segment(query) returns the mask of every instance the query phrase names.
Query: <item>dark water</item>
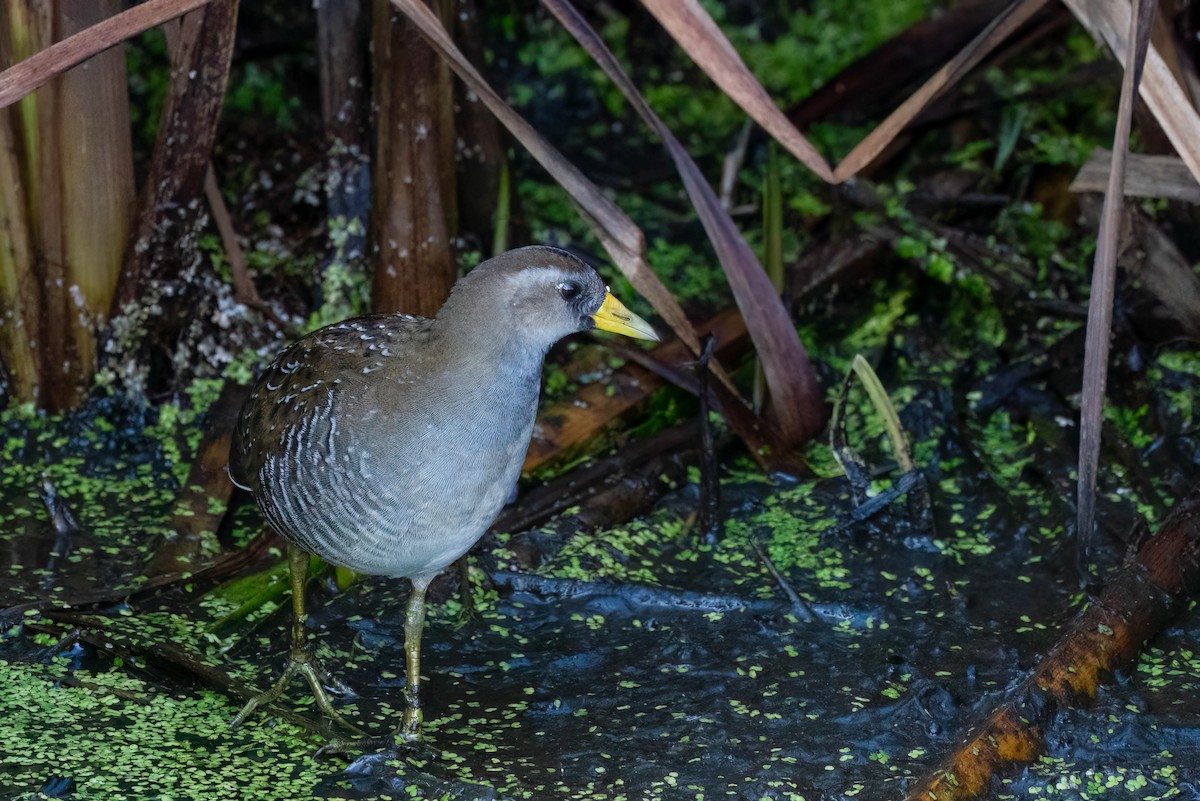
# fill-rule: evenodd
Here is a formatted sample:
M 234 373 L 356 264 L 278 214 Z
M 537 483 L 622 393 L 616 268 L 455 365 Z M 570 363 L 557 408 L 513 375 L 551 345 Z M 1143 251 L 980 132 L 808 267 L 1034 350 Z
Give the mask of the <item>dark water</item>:
M 854 522 L 850 489 L 822 445 L 809 451 L 820 480 L 770 481 L 732 455 L 726 460 L 722 504 L 727 521 L 719 544 L 700 545 L 686 523 L 697 502 L 695 485 L 676 488 L 648 515 L 619 528 L 559 537 L 576 526 L 569 517 L 534 534 L 486 540 L 474 563 L 478 616 L 460 625 L 452 585 L 439 588 L 424 640 L 426 745 L 410 752 L 315 762 L 310 755 L 323 740 L 262 713 L 235 733 L 225 727 L 237 707 L 196 677 L 148 656 L 147 642 L 169 641 L 262 688 L 278 673 L 286 650 L 287 602 L 278 592 L 252 617 L 214 626 L 236 606 L 230 587 L 185 586 L 108 611 L 92 628 L 114 634 L 118 647 L 71 643 L 37 615 L 9 618 L 0 645 L 0 798 L 399 798 L 898 798 L 1035 666 L 1083 604 L 1072 565 L 1075 362 L 1054 349 L 1076 333 L 1050 331 L 1037 357 L 1017 357 L 996 346 L 971 361 L 955 357 L 927 314 L 891 339 L 879 371 L 896 401 L 932 495 L 932 521 L 920 519 L 902 497 L 866 521 Z M 4 417 L 6 467 L 0 497 L 0 574 L 5 605 L 138 584 L 141 568 L 168 535 L 180 453 L 187 453 L 189 425 L 164 427 L 155 415 L 102 404 L 67 420 Z M 1139 662 L 1114 677 L 1091 708 L 1066 711 L 1046 731 L 1047 757 L 994 786 L 994 797 L 1145 799 L 1198 797 L 1200 777 L 1200 618 L 1192 609 L 1151 642 Z M 1102 565 L 1117 565 L 1139 519 L 1153 530 L 1195 476 L 1196 424 L 1189 400 L 1200 387 L 1200 359 L 1190 350 L 1117 341 L 1116 353 L 1137 354 L 1114 365 L 1112 415 L 1101 483 Z M 359 694 L 338 703 L 374 733 L 395 726 L 402 705 L 404 582 L 365 578 L 340 594 L 312 581 L 309 603 L 317 651 Z M 850 404 L 850 437 L 879 470 L 874 492 L 886 492 L 895 476 L 874 415 L 856 393 Z M 56 533 L 38 493 L 46 474 L 79 518 L 71 558 L 52 564 Z M 756 543 L 816 615 L 791 606 L 759 556 Z M 299 714 L 318 721 L 302 682 L 284 696 Z M 238 528 L 256 526 L 253 510 L 241 511 Z

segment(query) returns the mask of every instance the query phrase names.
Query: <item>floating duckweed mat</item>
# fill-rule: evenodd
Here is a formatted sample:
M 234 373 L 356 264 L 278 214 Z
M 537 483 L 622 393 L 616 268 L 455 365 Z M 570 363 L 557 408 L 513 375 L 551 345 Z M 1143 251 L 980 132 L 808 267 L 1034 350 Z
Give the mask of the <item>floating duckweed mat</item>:
M 1 778 L 3 798 L 158 799 L 271 798 L 307 798 L 325 769 L 310 760 L 293 757 L 312 748 L 312 739 L 300 737 L 305 732 L 285 723 L 230 732 L 227 721 L 234 711 L 224 696 L 205 690 L 182 695 L 157 687 L 117 669 L 88 670 L 77 666 L 67 653 L 45 664 L 0 662 L 0 699 L 4 723 L 0 730 Z
M 265 713 L 235 733 L 225 727 L 236 706 L 201 688 L 151 681 L 80 646 L 53 657 L 14 631 L 4 644 L 0 698 L 5 717 L 0 780 L 6 797 L 130 798 L 301 797 L 827 798 L 898 796 L 903 778 L 925 771 L 968 722 L 981 713 L 1051 645 L 1072 608 L 1073 590 L 1054 535 L 1015 536 L 1025 504 L 1006 513 L 1003 503 L 949 503 L 934 535 L 914 534 L 908 543 L 880 535 L 898 521 L 882 517 L 872 538 L 830 524 L 848 500 L 839 478 L 772 487 L 751 474 L 725 482 L 726 504 L 735 509 L 721 544 L 695 544 L 681 521 L 692 497 L 686 488 L 645 521 L 573 540 L 537 572 L 548 581 L 536 591 L 484 596 L 478 619 L 459 626 L 450 604 L 435 609 L 426 638 L 429 747 L 399 760 L 369 754 L 346 766 L 310 759 L 319 740 Z M 1200 621 L 1190 615 L 1161 646 L 1149 651 L 1132 679 L 1106 691 L 1093 711 L 1072 713 L 1051 736 L 1052 754 L 1011 785 L 1014 793 L 1073 798 L 1182 798 L 1197 775 L 1195 632 Z M 321 603 L 314 591 L 314 627 L 321 652 L 361 694 L 352 707 L 359 722 L 379 731 L 399 719 L 404 581 L 367 580 Z M 249 679 L 279 670 L 286 641 L 284 609 L 259 626 L 211 643 L 203 626 L 225 610 L 182 598 L 172 613 L 115 615 L 112 629 L 164 637 L 162 617 L 182 618 L 171 636 Z M 796 620 L 750 545 L 757 539 L 820 615 L 815 624 Z M 694 591 L 675 605 L 630 593 L 629 582 Z M 301 683 L 288 693 L 300 714 L 314 714 Z M 502 545 L 487 560 L 506 568 Z M 975 494 L 955 485 L 942 499 Z M 1001 482 L 986 482 L 988 492 L 1003 498 Z M 942 448 L 962 447 L 942 431 Z M 1170 747 L 1150 746 L 1167 731 Z

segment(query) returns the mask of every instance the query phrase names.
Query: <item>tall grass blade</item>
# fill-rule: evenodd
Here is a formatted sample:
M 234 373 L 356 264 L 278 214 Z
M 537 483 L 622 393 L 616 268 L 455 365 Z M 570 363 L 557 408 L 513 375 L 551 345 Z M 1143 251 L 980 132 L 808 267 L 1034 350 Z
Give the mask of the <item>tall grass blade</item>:
M 1126 68 L 1122 84 L 1114 139 L 1112 165 L 1099 228 L 1088 313 L 1081 406 L 1081 433 L 1079 457 L 1076 563 L 1082 580 L 1090 574 L 1089 564 L 1094 540 L 1095 494 L 1101 435 L 1103 406 L 1105 394 L 1120 221 L 1124 195 L 1125 161 L 1128 150 L 1133 105 L 1147 52 L 1156 0 L 1138 0 L 1136 16 L 1131 17 L 1125 57 Z

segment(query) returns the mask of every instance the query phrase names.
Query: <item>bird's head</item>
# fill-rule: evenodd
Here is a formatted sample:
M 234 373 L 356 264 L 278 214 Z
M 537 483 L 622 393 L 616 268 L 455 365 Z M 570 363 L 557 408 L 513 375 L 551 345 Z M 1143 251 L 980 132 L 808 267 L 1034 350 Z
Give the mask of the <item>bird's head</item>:
M 566 251 L 546 246 L 530 246 L 509 251 L 482 263 L 459 281 L 439 317 L 473 314 L 477 323 L 489 327 L 491 336 L 511 336 L 543 351 L 559 339 L 572 333 L 596 328 L 636 338 L 658 341 L 659 337 L 646 321 L 630 311 L 612 295 L 602 278 L 594 268 Z

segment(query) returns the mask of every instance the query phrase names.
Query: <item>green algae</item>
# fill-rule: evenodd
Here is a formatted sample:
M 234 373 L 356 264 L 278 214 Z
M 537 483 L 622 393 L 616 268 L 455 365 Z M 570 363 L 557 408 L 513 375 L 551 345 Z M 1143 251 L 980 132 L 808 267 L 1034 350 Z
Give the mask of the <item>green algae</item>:
M 431 605 L 429 669 L 442 702 L 429 721 L 437 757 L 394 760 L 387 767 L 410 778 L 441 764 L 463 782 L 485 782 L 506 797 L 870 797 L 882 770 L 887 782 L 923 770 L 944 745 L 908 748 L 923 733 L 890 704 L 916 702 L 917 689 L 949 687 L 959 699 L 1002 685 L 1013 675 L 1010 654 L 989 674 L 985 649 L 978 683 L 962 663 L 936 670 L 904 649 L 902 640 L 930 636 L 929 626 L 953 624 L 956 604 L 989 592 L 1017 593 L 1023 610 L 1003 630 L 1028 635 L 1029 654 L 1052 638 L 1060 608 L 1038 607 L 1055 574 L 1040 558 L 1066 535 L 1048 486 L 1034 474 L 1053 445 L 1043 423 L 1000 408 L 984 413 L 972 403 L 962 432 L 951 420 L 924 427 L 913 443 L 918 465 L 928 470 L 944 517 L 936 536 L 885 539 L 894 508 L 865 545 L 840 518 L 850 501 L 825 444 L 809 451 L 818 478 L 787 486 L 744 468 L 725 471 L 721 489 L 738 500 L 717 546 L 693 542 L 678 508 L 573 539 L 541 571 L 553 577 L 733 591 L 747 598 L 777 597 L 778 591 L 752 547 L 758 541 L 803 597 L 852 608 L 830 631 L 770 628 L 766 645 L 706 662 L 685 652 L 737 641 L 737 632 L 762 623 L 739 614 L 704 614 L 705 630 L 645 608 L 628 615 L 605 606 L 565 605 L 564 620 L 528 629 L 551 605 L 505 598 L 473 581 L 481 627 L 452 630 L 458 601 Z M 840 369 L 857 352 L 888 352 L 885 382 L 907 419 L 919 414 L 936 380 L 958 395 L 965 373 L 985 375 L 1001 349 L 1040 348 L 1045 340 L 1016 339 L 1002 302 L 935 230 L 904 208 L 911 184 L 890 190 L 887 220 L 902 230 L 893 253 L 911 273 L 868 285 L 871 302 L 849 316 L 806 327 L 803 339 L 822 362 Z M 150 464 L 121 483 L 122 467 L 91 468 L 88 455 L 73 462 L 39 457 L 17 471 L 21 494 L 6 521 L 47 521 L 32 488 L 47 465 L 104 544 L 77 551 L 81 560 L 126 550 L 130 532 L 162 533 L 198 435 L 194 401 L 166 407 L 138 432 L 158 441 Z M 183 610 L 127 613 L 112 627 L 130 636 L 178 642 L 244 678 L 266 681 L 279 670 L 287 625 L 277 567 L 200 597 L 187 596 Z M 328 604 L 362 613 L 337 618 L 362 637 L 348 644 L 323 627 L 316 633 L 319 654 L 353 672 L 379 695 L 356 705 L 376 732 L 397 718 L 402 669 L 384 619 L 404 597 L 371 579 Z M 307 760 L 311 745 L 267 714 L 229 739 L 233 750 L 184 775 L 200 786 L 245 795 L 242 773 L 284 777 L 271 787 L 252 786 L 263 797 L 305 798 L 332 769 Z M 1066 281 L 1086 274 L 1088 245 L 1033 203 L 1017 203 L 1003 208 L 987 247 L 1036 268 L 1038 298 L 1057 298 Z M 1029 773 L 1027 796 L 1128 792 L 1139 798 L 1172 797 L 1181 781 L 1168 753 L 1134 769 L 1099 757 L 1044 760 Z M 651 264 L 690 300 L 716 304 L 728 299 L 714 261 L 674 238 L 678 191 L 620 195 L 621 203 L 649 220 Z M 139 758 L 171 767 L 192 744 L 187 726 L 218 727 L 234 710 L 212 695 L 199 696 L 219 712 L 109 673 L 75 670 L 76 679 L 152 697 L 172 708 L 159 741 L 138 739 Z M 92 728 L 90 703 L 143 706 L 93 687 L 51 687 L 48 666 L 13 665 L 0 678 L 54 698 L 63 731 Z M 592 686 L 571 691 L 530 667 L 583 654 L 627 652 L 640 641 L 658 669 L 693 685 L 627 679 L 626 664 L 601 657 Z M 822 77 L 797 82 L 785 48 L 795 48 L 795 26 L 860 26 L 855 13 L 820 6 L 771 42 L 726 21 L 738 45 L 778 63 L 782 91 L 809 91 Z M 559 190 L 534 182 L 521 185 L 536 240 L 595 244 Z M 1020 120 L 1019 133 L 1036 145 L 1014 157 L 1039 164 L 1078 163 L 1087 142 L 1062 127 L 1073 106 Z M 653 95 L 670 116 L 728 133 L 741 124 L 740 112 L 682 82 Z M 1137 669 L 1147 688 L 1170 697 L 1195 689 L 1191 647 L 1150 650 Z M 1197 356 L 1183 351 L 1159 354 L 1166 401 L 1182 431 L 1190 431 Z M 308 322 L 312 327 L 365 309 L 365 279 L 337 258 L 325 275 L 326 305 Z M 818 219 L 832 213 L 831 197 L 793 166 L 782 173 L 790 208 Z M 888 456 L 877 417 L 860 397 L 849 409 L 851 439 L 881 465 Z M 123 757 L 89 789 L 106 798 L 130 791 L 175 795 L 164 783 L 122 789 L 118 782 L 139 767 Z M 740 753 L 744 746 L 760 765 L 700 782 L 693 762 Z M 544 47 L 527 46 L 538 71 L 587 69 L 577 49 Z M 658 775 L 636 781 L 618 746 L 626 742 L 667 757 Z M 883 710 L 902 733 L 882 746 L 852 730 Z M 936 294 L 958 312 L 943 318 L 949 348 L 921 330 Z M 713 702 L 703 694 L 728 661 L 741 682 Z M 115 425 L 99 419 L 82 434 L 96 452 L 111 447 Z M 819 125 L 815 136 L 829 147 L 845 149 L 856 128 Z M 1024 547 L 1021 574 L 989 585 L 985 575 Z M 954 634 L 957 643 L 997 635 L 979 616 Z M 1139 401 L 1120 423 L 1133 444 L 1147 415 Z M 75 447 L 52 418 L 44 445 L 54 454 Z M 370 797 L 450 797 L 414 784 Z M 60 770 L 45 758 L 23 773 L 28 787 Z M 992 78 L 1001 88 L 1037 86 L 1027 71 Z M 961 167 L 986 168 L 985 146 L 956 154 Z M 666 705 L 680 728 L 649 738 Z M 1014 537 L 1011 509 L 1042 518 Z M 18 432 L 5 445 L 5 457 L 25 458 L 27 442 Z M 620 43 L 627 32 L 619 15 L 609 15 L 605 35 Z M 298 683 L 284 700 L 309 713 L 312 704 Z M 257 521 L 252 510 L 241 511 L 235 542 Z M 813 731 L 806 753 L 795 747 L 799 722 Z M 814 792 L 798 776 L 837 775 Z M 130 712 L 94 725 L 121 733 Z M 502 565 L 515 562 L 502 540 L 490 556 Z M 555 715 L 582 722 L 563 737 Z M 743 170 L 743 184 L 757 185 L 759 164 Z M 1077 323 L 1050 321 L 1046 327 L 1059 335 Z M 611 111 L 622 105 L 608 89 L 600 95 Z M 895 607 L 870 610 L 872 592 Z M 873 483 L 872 496 L 891 488 L 886 476 Z M 89 783 L 98 768 L 72 768 Z M 467 654 L 448 668 L 446 650 Z M 1114 727 L 1135 711 L 1119 707 Z M 879 665 L 903 664 L 882 679 Z M 850 674 L 837 659 L 865 666 Z M 847 52 L 820 54 L 829 65 Z M 1118 504 L 1146 504 L 1117 493 Z M 249 754 L 265 768 L 236 761 Z M 656 641 L 634 639 L 653 628 Z M 1006 270 L 1002 257 L 985 266 Z M 90 473 L 74 484 L 71 471 Z M 631 295 L 616 276 L 618 294 Z M 330 783 L 319 795 L 337 796 Z
M 568 579 L 613 581 L 657 585 L 668 579 L 672 571 L 670 565 L 659 560 L 662 550 L 676 540 L 683 527 L 682 521 L 660 519 L 656 521 L 635 521 L 626 526 L 605 529 L 572 538 L 544 570 L 546 574 Z
M 208 800 L 217 797 L 306 798 L 319 777 L 333 773 L 333 767 L 294 756 L 312 751 L 313 743 L 301 730 L 282 722 L 271 728 L 248 727 L 230 732 L 227 723 L 235 710 L 224 696 L 206 690 L 183 696 L 170 695 L 118 669 L 102 672 L 71 669 L 68 674 L 86 687 L 60 684 L 69 671 L 59 662 L 48 665 L 14 664 L 0 659 L 0 705 L 5 711 L 5 726 L 0 728 L 0 785 L 11 798 L 33 798 L 57 777 L 70 782 L 76 797 L 134 801 L 148 798 Z
M 1047 757 L 1040 758 L 1029 771 L 1030 776 L 1020 782 L 1024 791 L 1021 795 L 1003 792 L 996 792 L 996 799 L 1011 799 L 1021 797 L 1064 798 L 1082 801 L 1111 798 L 1151 801 L 1190 797 L 1190 790 L 1182 783 L 1187 779 L 1170 750 L 1164 750 L 1151 755 L 1144 766 L 1135 767 L 1113 764 L 1089 764 L 1084 766 L 1073 760 Z M 1002 784 L 1011 784 L 1012 780 L 1004 780 Z
M 199 378 L 189 383 L 180 397 L 151 408 L 109 390 L 102 390 L 79 412 L 55 415 L 35 412 L 29 406 L 13 406 L 0 412 L 0 432 L 22 432 L 3 439 L 0 450 L 7 467 L 0 475 L 0 542 L 28 536 L 52 537 L 48 512 L 40 497 L 43 481 L 51 483 L 62 502 L 76 514 L 80 527 L 63 570 L 88 584 L 116 577 L 116 588 L 134 589 L 146 580 L 141 570 L 163 542 L 176 538 L 174 519 L 195 514 L 188 504 L 180 501 L 181 491 L 203 491 L 186 485 L 192 461 L 205 430 L 207 409 L 216 401 L 227 378 Z M 214 531 L 199 531 L 199 556 L 212 557 L 220 551 Z M 258 357 L 248 349 L 226 365 L 226 373 L 237 374 Z M 43 572 L 41 567 L 17 563 L 5 565 L 12 575 Z M 223 502 L 211 497 L 207 508 L 217 519 L 224 510 Z M 244 529 L 234 533 L 235 541 L 243 542 L 250 536 Z M 67 588 L 60 578 L 52 592 L 61 593 Z

